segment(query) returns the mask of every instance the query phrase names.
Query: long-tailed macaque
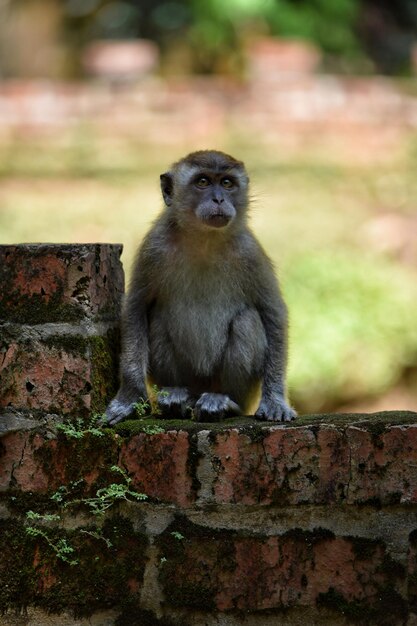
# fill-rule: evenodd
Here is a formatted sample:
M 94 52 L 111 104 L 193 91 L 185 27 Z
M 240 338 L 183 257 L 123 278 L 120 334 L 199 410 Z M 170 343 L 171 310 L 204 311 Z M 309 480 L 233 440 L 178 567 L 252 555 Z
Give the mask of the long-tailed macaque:
M 247 413 L 252 397 L 262 397 L 254 417 L 262 420 L 289 421 L 297 415 L 286 401 L 285 377 L 287 354 L 287 313 L 270 261 L 247 225 L 248 193 L 248 177 L 243 163 L 219 151 L 199 151 L 190 154 L 176 163 L 160 177 L 165 207 L 145 238 L 139 250 L 123 312 L 122 323 L 121 383 L 119 391 L 107 409 L 108 423 L 115 424 L 131 414 L 135 403 L 148 398 L 147 382 L 158 386 L 157 400 L 160 410 L 165 417 L 185 417 L 191 410 L 198 421 L 216 421 L 228 416 Z

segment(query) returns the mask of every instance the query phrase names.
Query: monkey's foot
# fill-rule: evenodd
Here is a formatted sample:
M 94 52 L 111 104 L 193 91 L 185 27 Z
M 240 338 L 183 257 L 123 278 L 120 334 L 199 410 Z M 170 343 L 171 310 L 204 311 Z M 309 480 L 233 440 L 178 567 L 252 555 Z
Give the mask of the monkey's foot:
M 283 398 L 278 396 L 270 399 L 262 400 L 255 414 L 255 418 L 259 420 L 274 421 L 292 421 L 297 415 L 296 411 L 289 406 Z
M 198 422 L 216 422 L 233 415 L 241 415 L 241 410 L 238 404 L 231 400 L 229 396 L 223 394 L 211 393 L 206 392 L 201 395 L 195 406 L 195 414 Z
M 157 392 L 157 400 L 158 408 L 162 416 L 166 419 L 171 419 L 191 417 L 192 410 L 196 400 L 190 394 L 187 388 L 177 387 L 165 387 Z
M 108 425 L 114 425 L 130 416 L 135 410 L 135 403 L 131 402 L 125 402 L 114 398 L 110 403 L 106 410 L 105 414 L 107 421 Z

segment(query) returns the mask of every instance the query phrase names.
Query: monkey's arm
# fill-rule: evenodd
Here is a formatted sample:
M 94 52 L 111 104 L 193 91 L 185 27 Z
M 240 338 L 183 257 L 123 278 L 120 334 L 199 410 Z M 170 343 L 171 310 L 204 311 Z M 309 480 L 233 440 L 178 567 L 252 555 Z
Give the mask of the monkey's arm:
M 268 262 L 263 271 L 265 280 L 260 282 L 264 289 L 258 300 L 258 309 L 265 331 L 267 342 L 262 385 L 262 395 L 260 404 L 256 412 L 255 417 L 272 421 L 290 421 L 296 417 L 296 413 L 288 404 L 286 400 L 286 377 L 288 324 L 286 306 L 282 298 L 271 267 Z
M 122 315 L 122 347 L 120 359 L 120 387 L 116 396 L 110 403 L 106 411 L 106 416 L 109 424 L 114 425 L 129 416 L 134 409 L 135 402 L 147 402 L 146 376 L 148 364 L 148 336 L 147 305 L 148 297 L 145 272 L 141 273 L 140 258 L 134 270 L 134 278 L 124 305 Z

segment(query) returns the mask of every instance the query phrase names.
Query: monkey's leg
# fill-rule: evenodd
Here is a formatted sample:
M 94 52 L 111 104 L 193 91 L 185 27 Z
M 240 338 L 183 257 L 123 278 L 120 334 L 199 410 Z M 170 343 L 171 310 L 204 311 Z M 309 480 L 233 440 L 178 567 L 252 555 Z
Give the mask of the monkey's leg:
M 146 385 L 141 386 L 137 383 L 135 373 L 131 374 L 125 369 L 122 375 L 122 385 L 115 398 L 111 401 L 106 410 L 106 417 L 109 425 L 114 425 L 130 416 L 134 413 L 136 404 L 142 404 L 145 409 L 150 408 L 147 398 Z
M 266 337 L 260 317 L 256 310 L 247 308 L 238 313 L 233 319 L 230 325 L 227 344 L 224 352 L 220 375 L 220 381 L 221 393 L 203 393 L 196 404 L 195 410 L 198 421 L 217 421 L 231 415 L 238 415 L 244 412 L 254 388 L 261 379 L 266 346 Z
M 141 403 L 144 408 L 150 408 L 146 386 L 146 374 L 148 357 L 147 321 L 144 300 L 129 297 L 123 311 L 122 324 L 122 349 L 120 361 L 120 374 L 121 382 L 119 390 L 116 396 L 110 403 L 106 411 L 106 417 L 109 425 L 114 425 L 125 419 L 134 412 L 136 403 Z
M 196 400 L 190 393 L 188 389 L 184 387 L 164 387 L 157 392 L 157 404 L 162 416 L 167 419 L 174 419 L 178 418 L 191 417 L 193 407 L 194 407 Z

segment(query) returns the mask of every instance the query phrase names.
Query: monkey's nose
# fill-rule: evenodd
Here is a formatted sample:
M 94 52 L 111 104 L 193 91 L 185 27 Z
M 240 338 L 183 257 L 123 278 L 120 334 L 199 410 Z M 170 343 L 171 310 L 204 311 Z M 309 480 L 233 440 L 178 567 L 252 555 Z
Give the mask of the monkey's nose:
M 224 202 L 224 198 L 222 197 L 213 196 L 212 200 L 213 200 L 214 203 L 219 205 Z

